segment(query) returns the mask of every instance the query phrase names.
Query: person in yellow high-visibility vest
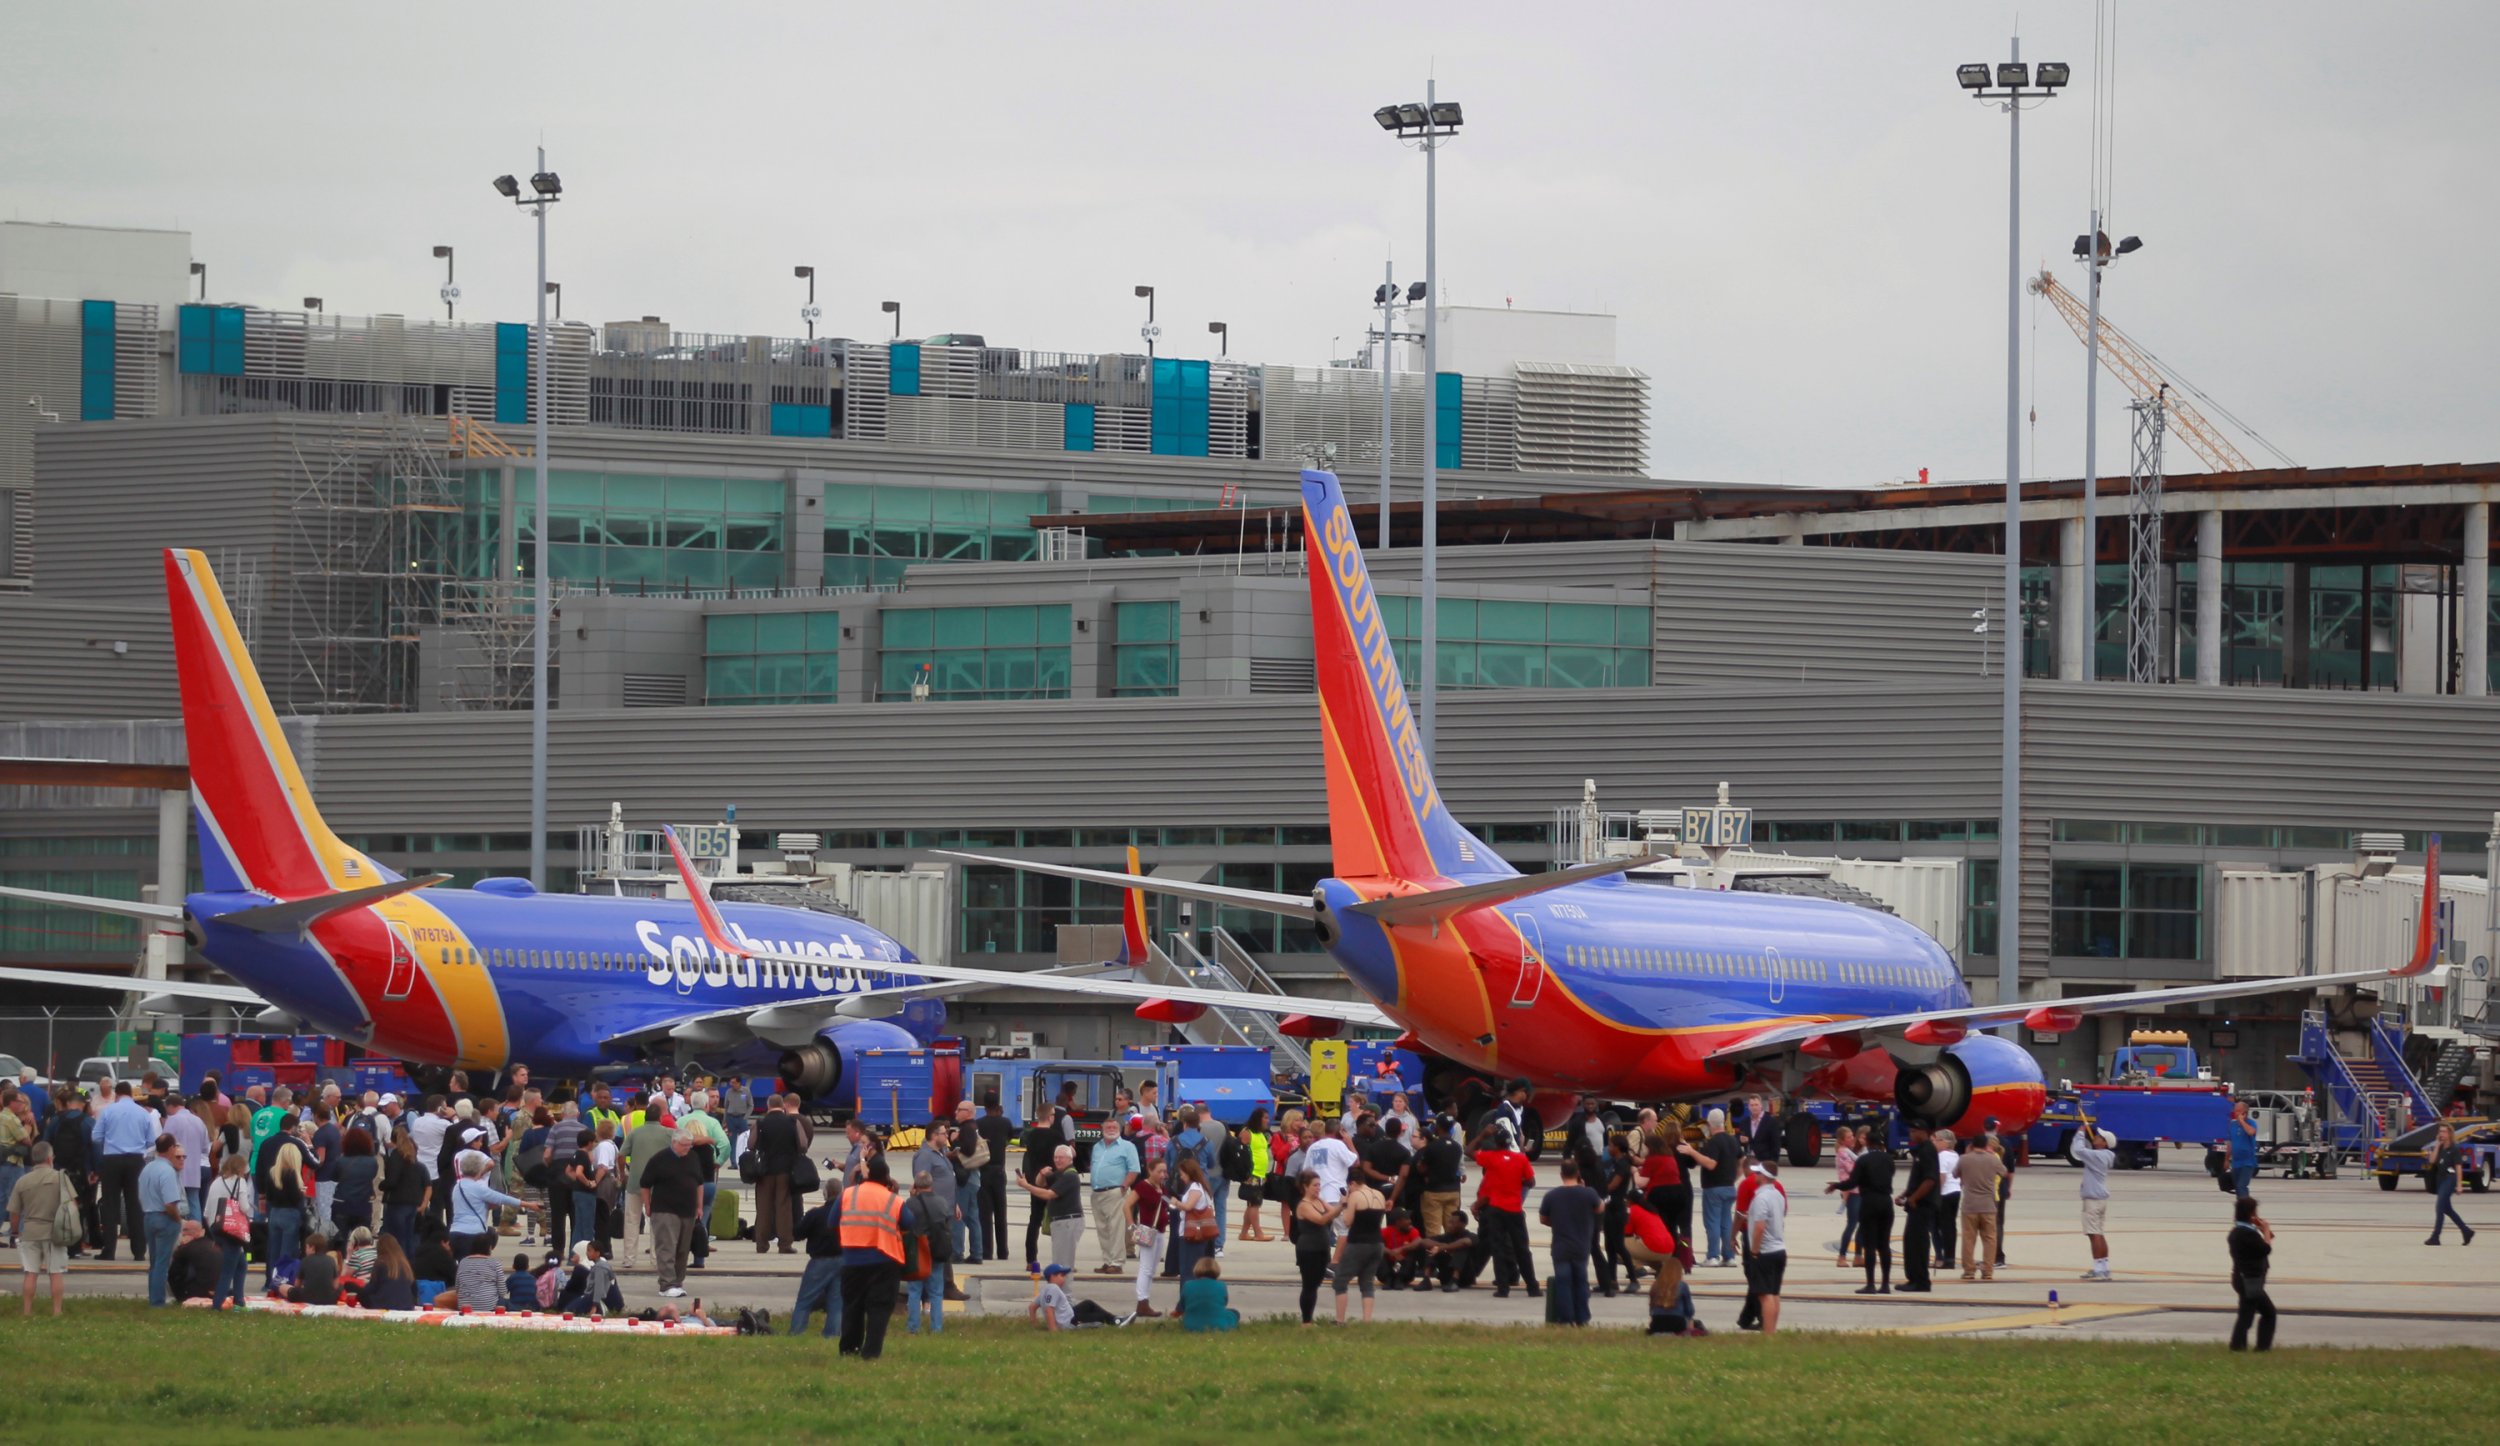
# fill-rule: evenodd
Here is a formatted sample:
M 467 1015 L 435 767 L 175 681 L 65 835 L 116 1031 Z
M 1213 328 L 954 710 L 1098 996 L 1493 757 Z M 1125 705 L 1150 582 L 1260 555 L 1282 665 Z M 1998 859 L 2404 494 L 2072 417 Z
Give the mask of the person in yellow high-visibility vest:
M 884 1154 L 877 1154 L 867 1162 L 863 1179 L 840 1192 L 839 1235 L 842 1248 L 841 1288 L 843 1317 L 839 1352 L 872 1361 L 879 1357 L 898 1294 L 904 1254 L 900 1223 L 903 1200 L 894 1190 Z

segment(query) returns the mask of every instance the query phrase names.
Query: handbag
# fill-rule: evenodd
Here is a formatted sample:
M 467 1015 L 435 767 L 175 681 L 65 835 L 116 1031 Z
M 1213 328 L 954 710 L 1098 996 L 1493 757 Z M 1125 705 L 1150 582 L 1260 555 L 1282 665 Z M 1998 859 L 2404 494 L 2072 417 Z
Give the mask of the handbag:
M 228 1188 L 224 1194 L 219 1210 L 217 1229 L 223 1236 L 248 1244 L 252 1236 L 252 1223 L 233 1190 Z
M 813 1159 L 803 1153 L 794 1157 L 788 1176 L 790 1189 L 794 1197 L 812 1194 L 822 1187 L 821 1176 Z
M 743 1183 L 754 1184 L 759 1181 L 763 1173 L 760 1153 L 754 1148 L 750 1147 L 739 1155 L 737 1161 L 737 1173 Z
M 1195 1243 L 1205 1243 L 1217 1240 L 1220 1235 L 1213 1208 L 1211 1204 L 1202 1208 L 1185 1210 L 1181 1235 L 1184 1240 Z
M 594 1195 L 600 1205 L 606 1207 L 615 1207 L 622 1199 L 621 1168 L 612 1166 L 605 1171 L 594 1189 Z

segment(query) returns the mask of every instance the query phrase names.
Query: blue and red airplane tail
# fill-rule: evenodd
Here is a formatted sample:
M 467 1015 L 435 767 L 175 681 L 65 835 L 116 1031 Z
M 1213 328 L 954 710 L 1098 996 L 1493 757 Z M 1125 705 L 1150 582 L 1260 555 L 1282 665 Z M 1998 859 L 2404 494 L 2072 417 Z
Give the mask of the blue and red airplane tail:
M 1143 891 L 1132 888 L 1122 890 L 1122 918 L 1123 932 L 1120 952 L 1114 962 L 1129 967 L 1140 967 L 1147 961 L 1149 954 L 1145 897 Z M 1137 848 L 1133 844 L 1127 848 L 1128 872 L 1132 875 L 1142 875 L 1140 856 Z
M 212 892 L 259 891 L 292 901 L 368 887 L 399 877 L 343 843 L 323 821 L 204 553 L 169 548 L 164 555 L 169 607 L 205 888 Z
M 1409 702 L 1388 629 L 1336 476 L 1323 470 L 1302 472 L 1304 527 L 1309 569 L 1315 660 L 1334 869 L 1339 878 L 1404 880 L 1428 886 L 1506 878 L 1518 872 L 1453 819 L 1439 794 Z

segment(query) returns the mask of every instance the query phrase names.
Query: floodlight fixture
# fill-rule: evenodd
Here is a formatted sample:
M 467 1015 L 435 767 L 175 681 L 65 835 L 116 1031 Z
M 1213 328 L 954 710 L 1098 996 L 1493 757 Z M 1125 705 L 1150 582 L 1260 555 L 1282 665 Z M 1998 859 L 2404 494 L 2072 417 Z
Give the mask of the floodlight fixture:
M 496 191 L 507 198 L 518 199 L 519 186 L 515 177 L 509 173 L 494 178 L 493 185 Z
M 1415 281 L 1409 285 L 1406 296 L 1407 302 L 1412 303 L 1422 301 L 1428 293 L 1428 284 L 1424 281 Z
M 1428 116 L 1434 126 L 1445 129 L 1458 129 L 1463 123 L 1462 107 L 1456 102 L 1435 102 L 1428 107 Z
M 1229 357 L 1229 323 L 1221 321 L 1212 321 L 1207 324 L 1209 333 L 1220 336 L 1220 357 Z
M 2068 63 L 2044 62 L 2039 65 L 2036 75 L 2037 82 L 2042 88 L 2053 90 L 2067 85 L 2070 80 L 2071 71 Z
M 1982 62 L 1957 66 L 1958 83 L 1965 89 L 1976 91 L 1986 89 L 1991 79 L 1990 67 Z
M 2029 82 L 2029 68 L 2027 64 L 2019 61 L 1997 63 L 1995 74 L 1996 83 L 2003 88 L 2018 90 L 2025 88 Z
M 1388 305 L 1396 293 L 1396 289 L 1392 283 L 1384 283 L 1375 288 L 1373 305 Z
M 2127 255 L 2141 249 L 2143 244 L 2139 237 L 2129 236 L 2119 241 L 2115 249 L 2115 255 Z
M 316 313 L 322 313 L 324 309 L 324 299 L 317 296 L 308 296 L 303 298 L 303 306 L 306 310 Z
M 539 196 L 552 198 L 560 195 L 563 188 L 559 176 L 555 173 L 548 171 L 533 173 L 529 183 Z
M 1375 120 L 1382 129 L 1393 132 L 1400 129 L 1399 107 L 1391 105 L 1378 108 L 1373 114 Z
M 1429 123 L 1429 113 L 1424 105 L 1409 103 L 1395 107 L 1400 129 L 1425 129 Z

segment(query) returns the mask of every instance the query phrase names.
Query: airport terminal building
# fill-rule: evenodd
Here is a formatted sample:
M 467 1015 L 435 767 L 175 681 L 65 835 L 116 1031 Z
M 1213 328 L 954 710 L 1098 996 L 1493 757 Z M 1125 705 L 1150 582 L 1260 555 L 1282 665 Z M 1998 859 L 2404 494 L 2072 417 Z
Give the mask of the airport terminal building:
M 1612 361 L 1610 322 L 1451 312 L 1453 371 L 1391 377 L 1389 546 L 1371 556 L 1403 663 L 1416 662 L 1423 409 L 1439 431 L 1439 779 L 1455 814 L 1523 869 L 1558 862 L 1558 824 L 1592 779 L 1610 809 L 1706 803 L 1721 780 L 1755 813 L 1757 847 L 1793 854 L 1961 860 L 1959 909 L 1943 933 L 1984 1001 L 2010 942 L 2031 997 L 2366 966 L 2381 934 L 2323 903 L 2362 832 L 2446 835 L 2453 985 L 2388 1001 L 2445 1030 L 2482 1022 L 2492 935 L 2482 876 L 2497 787 L 2490 535 L 2500 463 L 2186 474 L 2161 498 L 2150 681 L 2131 681 L 2126 479 L 2109 480 L 2088 538 L 2078 481 L 2031 482 L 2022 544 L 2022 937 L 1998 930 L 2000 708 L 2007 635 L 2001 485 L 1776 488 L 1655 479 L 1645 379 Z M 965 335 L 878 342 L 694 334 L 651 320 L 551 327 L 549 552 L 555 590 L 549 887 L 580 879 L 583 828 L 734 818 L 759 853 L 782 831 L 820 834 L 827 860 L 903 869 L 948 846 L 1119 867 L 1124 849 L 1222 883 L 1298 892 L 1328 869 L 1296 471 L 1338 467 L 1367 536 L 1377 527 L 1383 378 L 1375 368 L 1038 352 Z M 142 238 L 116 272 L 43 296 L 1 264 L 0 379 L 44 406 L 0 411 L 0 759 L 182 760 L 158 549 L 186 545 L 211 556 L 332 826 L 394 867 L 474 878 L 526 867 L 535 336 L 529 325 L 344 317 L 185 301 L 152 278 L 172 251 Z M 144 789 L 36 787 L 0 775 L 0 883 L 127 896 L 157 882 L 159 803 Z M 1061 925 L 1116 922 L 1112 898 L 1039 876 L 972 867 L 952 873 L 940 949 L 1010 967 L 1058 962 Z M 126 970 L 140 944 L 120 922 L 0 902 L 0 964 Z M 2188 1022 L 2229 1078 L 2281 1080 L 2306 996 L 2290 992 Z M 1157 1034 L 1136 1020 L 1035 998 L 967 1010 L 982 1043 L 1022 1030 L 1081 1055 Z M 1157 927 L 1203 939 L 1217 928 L 1295 988 L 1342 988 L 1311 936 L 1272 919 L 1172 909 Z M 2089 1076 L 2110 1035 L 2034 1042 L 2051 1080 Z

